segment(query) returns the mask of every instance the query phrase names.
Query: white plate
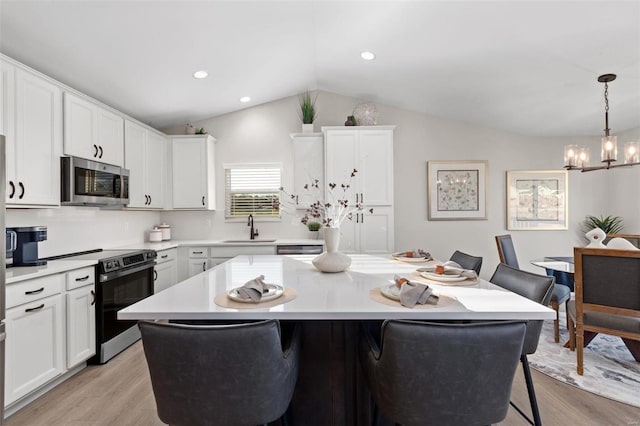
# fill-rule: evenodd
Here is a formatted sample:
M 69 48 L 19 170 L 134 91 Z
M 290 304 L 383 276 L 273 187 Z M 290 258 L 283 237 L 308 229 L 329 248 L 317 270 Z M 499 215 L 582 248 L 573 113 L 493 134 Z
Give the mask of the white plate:
M 381 294 L 386 297 L 393 300 L 399 301 L 400 299 L 400 288 L 398 288 L 396 284 L 389 284 L 391 285 L 387 285 L 380 287 Z
M 425 278 L 431 279 L 436 281 L 447 282 L 456 282 L 463 281 L 467 279 L 467 277 L 459 275 L 452 275 L 438 274 L 431 272 L 421 272 L 420 275 Z
M 411 263 L 423 263 L 428 261 L 430 260 L 424 257 L 411 257 L 413 258 L 398 256 L 392 256 L 394 259 L 402 262 Z
M 259 303 L 269 301 L 281 297 L 284 293 L 284 287 L 280 285 L 274 284 L 265 284 L 267 291 L 263 293 L 260 302 L 255 302 L 250 299 L 246 299 L 242 297 L 238 294 L 238 290 L 240 287 L 229 290 L 227 294 L 230 299 L 238 302 L 245 303 Z

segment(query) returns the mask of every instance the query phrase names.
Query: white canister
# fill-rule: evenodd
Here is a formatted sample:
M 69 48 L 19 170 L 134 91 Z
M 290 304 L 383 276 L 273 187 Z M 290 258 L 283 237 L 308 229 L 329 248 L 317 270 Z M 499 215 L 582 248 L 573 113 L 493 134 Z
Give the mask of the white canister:
M 158 227 L 154 227 L 154 229 L 150 230 L 149 233 L 149 241 L 152 242 L 158 242 L 162 241 L 162 232 Z
M 162 233 L 162 240 L 170 240 L 171 238 L 171 228 L 169 224 L 163 223 L 157 226 L 161 231 Z

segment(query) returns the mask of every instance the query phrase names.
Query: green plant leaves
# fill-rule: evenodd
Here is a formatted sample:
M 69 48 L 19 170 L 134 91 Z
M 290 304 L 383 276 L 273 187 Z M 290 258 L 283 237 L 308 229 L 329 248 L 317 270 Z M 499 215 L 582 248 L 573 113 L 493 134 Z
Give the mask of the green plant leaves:
M 622 218 L 618 216 L 612 216 L 610 215 L 605 217 L 602 215 L 599 217 L 590 215 L 585 218 L 583 225 L 583 230 L 585 233 L 593 229 L 598 228 L 602 229 L 606 234 L 613 234 L 620 233 L 624 227 Z

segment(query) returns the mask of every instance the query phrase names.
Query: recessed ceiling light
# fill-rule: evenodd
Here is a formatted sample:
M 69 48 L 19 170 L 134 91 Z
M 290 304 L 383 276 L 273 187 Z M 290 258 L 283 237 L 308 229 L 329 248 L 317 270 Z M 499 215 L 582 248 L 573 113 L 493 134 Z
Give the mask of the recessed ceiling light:
M 200 70 L 193 73 L 193 77 L 197 79 L 203 79 L 207 77 L 208 76 L 208 72 L 205 70 Z
M 240 98 L 240 102 L 245 103 L 249 102 L 251 99 L 250 97 L 246 96 Z
M 373 52 L 368 51 L 364 51 L 359 55 L 365 60 L 374 60 L 376 56 Z

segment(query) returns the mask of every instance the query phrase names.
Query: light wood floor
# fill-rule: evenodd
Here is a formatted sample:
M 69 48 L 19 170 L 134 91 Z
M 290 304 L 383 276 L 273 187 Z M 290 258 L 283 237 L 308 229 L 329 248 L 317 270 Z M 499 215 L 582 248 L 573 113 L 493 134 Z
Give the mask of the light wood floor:
M 5 426 L 26 425 L 30 426 L 47 425 L 119 425 L 162 425 L 156 414 L 156 409 L 145 359 L 140 341 L 103 366 L 90 366 L 6 420 Z M 591 394 L 560 382 L 533 370 L 534 380 L 543 423 L 547 425 L 573 425 L 640 426 L 640 409 Z M 514 383 L 512 399 L 521 409 L 528 413 L 528 400 L 522 372 L 518 370 Z M 500 425 L 519 426 L 528 424 L 511 407 L 508 416 Z

